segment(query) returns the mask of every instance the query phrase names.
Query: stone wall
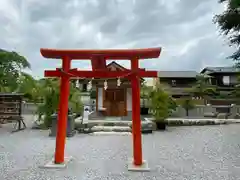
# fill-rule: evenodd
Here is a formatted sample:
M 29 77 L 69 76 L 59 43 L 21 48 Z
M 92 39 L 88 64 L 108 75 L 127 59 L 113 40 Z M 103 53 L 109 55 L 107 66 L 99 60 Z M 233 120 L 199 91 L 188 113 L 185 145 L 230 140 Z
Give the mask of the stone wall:
M 216 113 L 218 108 L 228 108 L 226 107 L 230 108 L 230 114 L 235 115 L 240 112 L 240 107 L 239 105 L 227 106 L 221 106 L 205 105 L 197 105 L 194 109 L 190 110 L 189 111 L 189 117 L 196 117 L 196 118 L 200 117 L 204 117 L 204 114 L 207 113 Z M 180 106 L 179 106 L 176 111 L 172 114 L 172 117 L 186 117 L 186 113 L 185 109 Z
M 189 111 L 189 117 L 195 118 L 204 117 L 204 114 L 207 113 L 211 113 L 211 112 L 215 113 L 217 108 L 222 107 L 224 106 L 208 105 L 210 106 L 201 105 L 197 105 L 194 109 L 190 110 Z M 37 105 L 36 105 L 33 103 L 23 103 L 22 106 L 22 114 L 31 114 L 35 113 L 37 109 Z M 186 117 L 186 113 L 184 109 L 183 109 L 180 105 L 174 113 L 173 113 L 171 117 Z M 238 113 L 240 113 L 240 105 L 235 105 L 230 107 L 230 114 L 235 115 Z M 82 98 L 83 105 L 88 105 L 92 106 L 92 101 L 90 101 L 90 99 L 90 98 L 86 97 Z M 140 103 L 143 104 L 143 103 L 144 102 Z M 130 112 L 129 114 L 131 114 Z

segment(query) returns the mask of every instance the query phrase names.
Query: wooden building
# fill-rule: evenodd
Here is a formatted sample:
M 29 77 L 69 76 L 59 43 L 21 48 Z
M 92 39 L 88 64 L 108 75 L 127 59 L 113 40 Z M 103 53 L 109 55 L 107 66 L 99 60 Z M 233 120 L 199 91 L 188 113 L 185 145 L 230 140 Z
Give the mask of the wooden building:
M 84 87 L 91 81 L 92 83 L 92 89 L 96 91 L 96 108 L 95 108 L 98 113 L 100 113 L 105 116 L 113 116 L 118 117 L 125 116 L 129 115 L 127 114 L 132 111 L 132 93 L 131 84 L 129 80 L 125 78 L 119 78 L 121 83 L 119 87 L 117 83 L 118 79 L 116 78 L 112 78 L 114 79 L 86 79 L 80 80 L 80 84 Z M 110 71 L 122 71 L 127 69 L 114 61 L 110 63 L 109 63 L 106 68 Z M 107 88 L 105 91 L 104 86 L 104 82 L 107 82 Z M 143 82 L 143 79 L 141 79 L 141 82 Z
M 161 87 L 169 94 L 174 98 L 180 98 L 185 97 L 190 95 L 189 90 L 197 81 L 197 76 L 201 74 L 195 71 L 159 71 L 158 74 L 158 78 L 156 78 L 154 79 L 154 83 L 155 85 L 160 83 Z
M 240 73 L 240 69 L 235 67 L 205 67 L 201 72 L 201 74 L 207 75 L 211 78 L 211 82 L 210 84 L 215 86 L 218 94 L 221 94 L 227 96 L 231 94 L 234 89 L 234 88 L 239 82 L 238 78 L 239 78 Z

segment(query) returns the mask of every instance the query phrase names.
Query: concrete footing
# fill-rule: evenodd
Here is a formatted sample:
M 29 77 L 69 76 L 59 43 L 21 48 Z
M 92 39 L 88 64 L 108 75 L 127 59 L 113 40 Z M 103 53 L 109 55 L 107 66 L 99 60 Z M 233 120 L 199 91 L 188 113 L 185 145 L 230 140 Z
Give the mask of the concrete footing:
M 142 165 L 138 166 L 135 165 L 133 159 L 129 159 L 128 162 L 128 171 L 144 172 L 150 171 L 150 167 L 149 169 L 148 164 L 146 160 L 143 160 L 143 161 Z
M 65 157 L 64 159 L 64 163 L 58 164 L 57 165 L 54 161 L 54 159 L 53 159 L 49 162 L 46 164 L 42 166 L 40 166 L 40 168 L 53 169 L 59 169 L 66 168 L 67 164 L 74 159 L 71 157 Z

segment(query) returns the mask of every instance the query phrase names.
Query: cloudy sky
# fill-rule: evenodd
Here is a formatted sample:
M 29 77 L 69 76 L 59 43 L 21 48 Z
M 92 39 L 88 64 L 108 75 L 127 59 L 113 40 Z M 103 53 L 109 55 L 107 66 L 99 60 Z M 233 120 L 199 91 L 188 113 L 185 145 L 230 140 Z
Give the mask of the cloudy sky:
M 216 2 L 219 0 L 0 0 L 0 21 L 1 25 L 0 32 L 0 48 L 17 51 L 31 62 L 32 68 L 30 72 L 35 76 L 43 76 L 44 69 L 52 69 L 60 65 L 59 60 L 52 60 L 41 58 L 39 48 L 69 48 L 84 49 L 125 48 L 137 48 L 160 47 L 164 48 L 160 58 L 141 62 L 141 67 L 159 70 L 194 70 L 198 71 L 202 68 L 208 66 L 220 66 L 231 65 L 232 61 L 225 58 L 234 51 L 229 48 L 225 37 L 220 36 L 216 25 L 211 22 L 214 15 L 220 13 L 224 10 L 224 6 Z M 84 69 L 90 69 L 90 61 L 84 61 L 79 63 L 75 62 L 72 66 Z M 129 67 L 129 62 L 123 62 L 123 65 Z

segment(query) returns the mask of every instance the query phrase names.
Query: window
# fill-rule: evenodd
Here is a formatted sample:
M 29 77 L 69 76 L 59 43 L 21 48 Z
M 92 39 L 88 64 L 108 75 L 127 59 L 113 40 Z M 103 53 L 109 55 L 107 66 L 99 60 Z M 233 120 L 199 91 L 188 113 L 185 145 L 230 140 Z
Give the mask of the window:
M 228 76 L 223 76 L 223 84 L 226 85 L 230 85 L 230 77 Z
M 172 80 L 172 86 L 176 86 L 176 80 Z

